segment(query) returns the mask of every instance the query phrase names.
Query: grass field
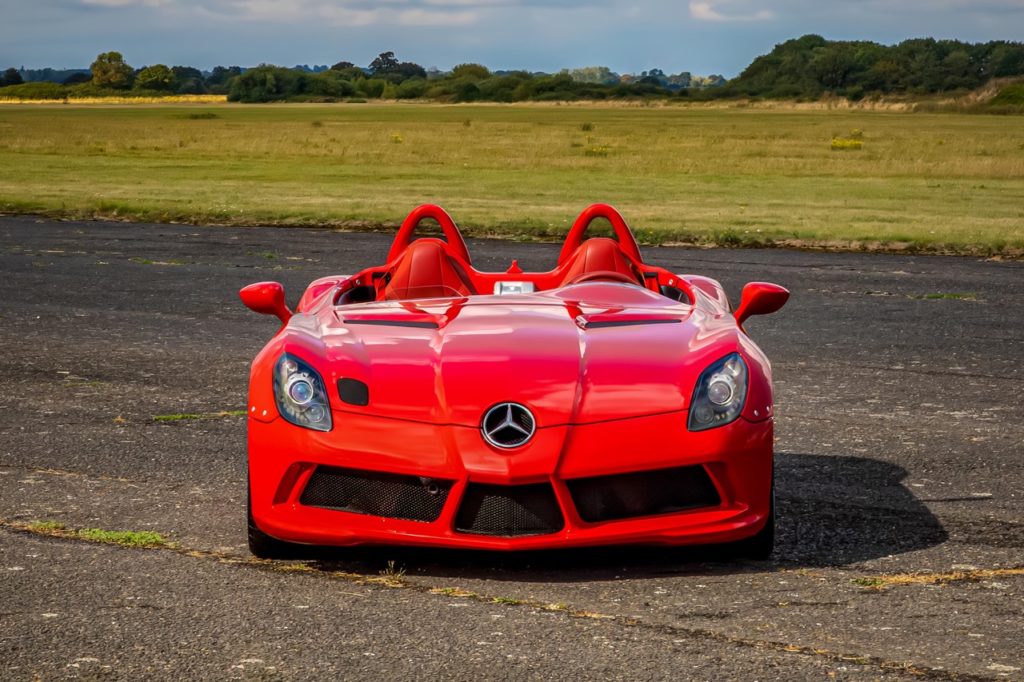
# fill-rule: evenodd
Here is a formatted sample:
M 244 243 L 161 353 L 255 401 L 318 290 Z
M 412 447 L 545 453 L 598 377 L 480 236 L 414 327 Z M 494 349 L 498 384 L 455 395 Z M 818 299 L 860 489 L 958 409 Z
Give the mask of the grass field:
M 337 224 L 363 228 L 397 223 L 415 204 L 430 201 L 444 205 L 468 234 L 557 237 L 586 204 L 601 200 L 618 206 L 644 241 L 739 245 L 780 244 L 850 248 L 900 248 L 1018 256 L 1024 253 L 1024 129 L 1020 117 L 856 111 L 795 111 L 669 107 L 500 106 L 399 104 L 339 104 L 335 105 L 87 106 L 0 106 L 0 210 L 66 216 L 223 223 Z M 861 140 L 861 145 L 835 145 L 835 140 Z

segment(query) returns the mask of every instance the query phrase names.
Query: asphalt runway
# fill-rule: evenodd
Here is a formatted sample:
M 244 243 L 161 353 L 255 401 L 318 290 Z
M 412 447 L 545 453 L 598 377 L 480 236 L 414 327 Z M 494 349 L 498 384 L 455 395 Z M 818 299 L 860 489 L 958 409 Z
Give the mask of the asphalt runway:
M 523 555 L 383 549 L 317 553 L 303 563 L 253 561 L 245 548 L 245 417 L 212 415 L 245 409 L 248 364 L 278 324 L 243 308 L 236 291 L 253 280 L 283 281 L 293 304 L 312 278 L 357 270 L 383 259 L 391 236 L 308 229 L 234 228 L 45 221 L 29 217 L 2 217 L 0 229 L 0 679 L 403 679 L 942 680 L 1024 679 L 1024 263 L 963 258 L 743 250 L 644 249 L 647 260 L 670 269 L 718 277 L 734 298 L 749 279 L 778 282 L 794 292 L 783 312 L 749 322 L 749 331 L 773 360 L 777 383 L 778 548 L 772 562 L 731 561 L 710 551 L 625 548 Z M 132 549 L 28 531 L 26 525 L 38 522 L 166 534 L 177 548 Z M 472 240 L 469 245 L 478 268 L 505 269 L 514 256 L 528 269 L 552 267 L 559 246 Z M 200 412 L 209 418 L 164 423 L 154 416 Z

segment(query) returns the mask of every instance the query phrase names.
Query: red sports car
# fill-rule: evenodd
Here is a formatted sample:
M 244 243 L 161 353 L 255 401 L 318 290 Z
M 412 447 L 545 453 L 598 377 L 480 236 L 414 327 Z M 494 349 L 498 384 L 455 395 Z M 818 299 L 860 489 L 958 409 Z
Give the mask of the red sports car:
M 446 212 L 433 204 L 416 208 L 401 225 L 384 264 L 350 275 L 321 278 L 309 285 L 293 313 L 287 307 L 280 283 L 253 283 L 239 293 L 253 311 L 276 315 L 283 325 L 252 363 L 248 409 L 249 547 L 259 557 L 289 556 L 297 543 L 319 545 L 395 544 L 510 550 L 631 543 L 652 544 L 730 543 L 750 557 L 767 557 L 774 541 L 773 462 L 773 401 L 770 362 L 742 329 L 748 316 L 778 311 L 790 295 L 782 286 L 748 283 L 735 312 L 718 282 L 701 276 L 679 275 L 644 262 L 632 233 L 616 209 L 599 203 L 586 209 L 570 229 L 554 270 L 525 273 L 514 260 L 505 272 L 476 271 L 458 228 Z M 599 217 L 609 220 L 616 236 L 584 239 L 590 222 Z M 426 217 L 439 222 L 444 238 L 414 238 L 417 226 Z

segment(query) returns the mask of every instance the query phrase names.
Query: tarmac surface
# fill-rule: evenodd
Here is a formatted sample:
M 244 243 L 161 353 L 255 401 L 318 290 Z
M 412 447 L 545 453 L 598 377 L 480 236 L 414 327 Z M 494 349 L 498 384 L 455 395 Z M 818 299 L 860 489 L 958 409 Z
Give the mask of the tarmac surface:
M 254 561 L 245 547 L 245 416 L 218 413 L 245 410 L 248 364 L 278 324 L 243 308 L 236 291 L 253 280 L 283 281 L 293 304 L 314 277 L 354 271 L 382 260 L 391 236 L 309 229 L 233 228 L 47 221 L 30 217 L 0 217 L 0 679 L 395 679 L 1024 680 L 1024 263 L 963 258 L 743 250 L 644 249 L 654 264 L 720 278 L 734 300 L 746 280 L 776 281 L 794 295 L 782 312 L 749 322 L 748 331 L 772 359 L 776 377 L 778 546 L 771 562 L 731 561 L 713 551 L 628 548 L 516 555 L 381 548 L 317 553 L 301 563 Z M 476 267 L 504 270 L 514 256 L 528 270 L 554 264 L 558 245 L 471 240 Z M 93 543 L 75 534 L 81 528 L 160 532 L 175 546 L 140 549 Z M 154 416 L 203 413 L 207 418 L 159 421 Z

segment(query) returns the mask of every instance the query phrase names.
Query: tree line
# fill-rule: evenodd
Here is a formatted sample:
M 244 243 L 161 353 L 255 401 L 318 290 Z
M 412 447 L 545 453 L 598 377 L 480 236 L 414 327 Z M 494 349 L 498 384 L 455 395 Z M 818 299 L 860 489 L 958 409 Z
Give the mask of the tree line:
M 971 90 L 983 85 L 991 79 L 1024 75 L 1024 43 L 1000 41 L 973 44 L 954 40 L 912 39 L 890 46 L 867 41 L 829 41 L 818 35 L 807 35 L 777 45 L 769 54 L 758 57 L 736 78 L 731 80 L 717 95 L 726 97 L 739 96 L 774 98 L 817 98 L 829 92 L 855 100 L 870 95 L 893 94 L 922 95 Z
M 343 60 L 330 67 L 283 67 L 266 64 L 246 69 L 235 66 L 218 66 L 206 73 L 192 67 L 157 64 L 135 69 L 117 52 L 100 53 L 87 72 L 71 70 L 62 84 L 47 82 L 22 83 L 22 72 L 12 68 L 0 74 L 0 96 L 55 98 L 111 94 L 225 94 L 230 101 L 247 102 L 296 101 L 336 101 L 344 99 L 425 99 L 456 102 L 489 101 L 495 102 L 593 100 L 633 98 L 711 98 L 734 97 L 816 99 L 828 93 L 853 99 L 884 94 L 917 95 L 965 91 L 979 87 L 993 78 L 1024 76 L 1024 43 L 1003 41 L 968 43 L 951 40 L 915 39 L 888 46 L 868 41 L 829 41 L 818 35 L 808 35 L 776 45 L 770 53 L 756 58 L 738 77 L 728 82 L 720 76 L 699 77 L 686 72 L 668 75 L 658 68 L 635 75 L 620 75 L 603 66 L 566 70 L 553 74 L 522 71 L 493 71 L 477 63 L 460 64 L 447 73 L 398 59 L 393 52 L 383 52 L 364 68 Z
M 166 94 L 225 94 L 230 101 L 249 102 L 294 101 L 334 101 L 353 98 L 376 99 L 427 99 L 458 102 L 493 101 L 497 102 L 687 96 L 691 90 L 718 87 L 726 82 L 721 76 L 698 77 L 687 72 L 669 75 L 656 68 L 636 76 L 615 74 L 604 66 L 567 70 L 554 74 L 511 71 L 492 72 L 481 64 L 460 64 L 448 72 L 427 69 L 416 63 L 399 60 L 392 51 L 381 53 L 365 68 L 345 60 L 328 67 L 283 67 L 266 64 L 251 68 L 217 66 L 207 74 L 191 67 L 158 64 L 136 69 L 128 64 L 121 53 L 112 51 L 99 54 L 88 71 L 74 70 L 58 72 L 51 69 L 35 72 L 43 76 L 68 74 L 61 82 L 23 82 L 21 72 L 11 67 L 0 78 L 0 86 L 18 86 L 1 92 L 0 96 L 19 96 L 27 98 L 57 98 L 132 94 L 154 96 Z

